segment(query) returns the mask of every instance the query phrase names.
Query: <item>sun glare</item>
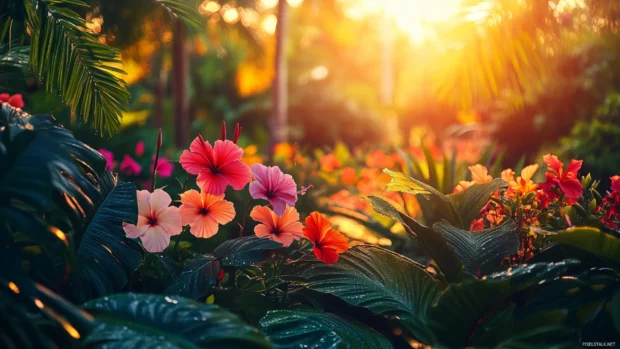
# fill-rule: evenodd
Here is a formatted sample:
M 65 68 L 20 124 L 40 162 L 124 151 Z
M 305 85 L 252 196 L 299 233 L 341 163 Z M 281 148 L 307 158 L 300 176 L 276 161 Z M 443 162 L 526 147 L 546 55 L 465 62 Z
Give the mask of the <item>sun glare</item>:
M 394 19 L 399 28 L 408 34 L 414 42 L 419 43 L 425 40 L 433 37 L 433 31 L 430 24 L 447 20 L 454 16 L 460 8 L 462 0 L 386 0 L 382 1 L 374 0 L 359 0 L 355 1 L 351 1 L 353 7 L 347 12 L 353 15 L 379 13 L 384 13 L 388 16 Z M 345 3 L 350 1 L 344 0 Z

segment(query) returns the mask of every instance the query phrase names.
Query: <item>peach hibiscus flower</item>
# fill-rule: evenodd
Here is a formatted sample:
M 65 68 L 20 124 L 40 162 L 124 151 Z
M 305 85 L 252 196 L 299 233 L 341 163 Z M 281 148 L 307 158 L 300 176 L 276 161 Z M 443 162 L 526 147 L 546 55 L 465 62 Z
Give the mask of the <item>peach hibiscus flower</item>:
M 298 240 L 304 236 L 302 232 L 303 226 L 299 221 L 299 214 L 295 208 L 287 205 L 284 212 L 281 216 L 276 215 L 269 207 L 263 206 L 255 206 L 249 216 L 254 220 L 261 223 L 256 226 L 254 231 L 257 237 L 264 238 L 280 243 L 285 247 L 290 246 L 294 240 Z
M 178 235 L 182 230 L 180 210 L 173 206 L 169 206 L 172 200 L 166 192 L 160 189 L 156 189 L 153 193 L 143 190 L 137 192 L 138 204 L 138 221 L 136 225 L 133 224 L 123 223 L 123 228 L 126 234 L 132 238 L 140 238 L 145 249 L 150 252 L 161 252 L 168 247 L 171 236 Z
M 235 211 L 232 203 L 223 199 L 225 195 L 213 195 L 203 191 L 200 193 L 195 190 L 190 190 L 180 194 L 182 205 L 179 207 L 183 225 L 190 225 L 190 232 L 195 236 L 201 238 L 209 238 L 213 236 L 217 233 L 220 224 L 224 225 L 233 220 L 235 216 Z

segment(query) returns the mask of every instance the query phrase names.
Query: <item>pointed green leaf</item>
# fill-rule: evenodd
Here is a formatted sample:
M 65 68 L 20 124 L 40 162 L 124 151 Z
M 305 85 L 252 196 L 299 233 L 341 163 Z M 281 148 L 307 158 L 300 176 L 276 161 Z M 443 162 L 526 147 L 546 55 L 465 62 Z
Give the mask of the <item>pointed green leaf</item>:
M 216 285 L 219 272 L 221 268 L 220 263 L 214 256 L 205 255 L 199 256 L 189 261 L 183 271 L 165 291 L 166 294 L 173 294 L 197 300 L 202 298 L 208 295 L 214 285 Z
M 241 267 L 253 265 L 263 260 L 267 251 L 281 248 L 282 245 L 269 239 L 259 238 L 255 236 L 248 236 L 230 240 L 223 243 L 214 250 L 214 255 L 219 259 L 222 266 L 226 266 Z
M 483 274 L 498 266 L 501 261 L 506 257 L 515 253 L 519 250 L 519 240 L 515 232 L 517 226 L 512 220 L 508 219 L 505 223 L 499 226 L 481 231 L 471 232 L 454 227 L 445 221 L 434 224 L 433 229 L 438 232 L 441 233 L 465 266 L 465 270 L 474 275 Z
M 365 325 L 352 321 L 348 321 L 334 314 L 305 311 L 278 310 L 269 312 L 260 322 L 260 329 L 278 349 L 309 348 L 348 348 L 371 349 L 387 349 L 392 348 L 391 343 L 384 337 Z
M 460 227 L 468 230 L 472 221 L 480 217 L 480 211 L 486 204 L 493 193 L 498 189 L 506 187 L 509 184 L 498 177 L 490 182 L 481 184 L 475 184 L 459 193 L 453 194 L 447 196 L 456 208 L 456 210 L 464 225 Z

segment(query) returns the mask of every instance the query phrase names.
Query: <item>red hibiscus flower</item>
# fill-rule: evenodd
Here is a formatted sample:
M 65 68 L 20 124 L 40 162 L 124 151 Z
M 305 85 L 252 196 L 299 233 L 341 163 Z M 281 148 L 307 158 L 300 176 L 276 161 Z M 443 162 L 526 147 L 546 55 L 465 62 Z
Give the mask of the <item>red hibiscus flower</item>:
M 323 216 L 319 213 L 315 211 L 310 214 L 306 219 L 306 227 L 303 228 L 303 232 L 306 238 L 310 240 L 314 246 L 314 252 L 317 258 L 328 264 L 333 264 L 338 260 L 339 254 L 345 252 L 348 248 L 348 244 L 347 240 L 342 233 L 332 229 L 332 224 Z
M 250 168 L 242 162 L 243 150 L 231 141 L 227 140 L 219 140 L 215 142 L 213 148 L 208 141 L 204 141 L 202 137 L 198 135 L 191 144 L 189 150 L 184 150 L 181 156 L 180 162 L 183 168 L 190 174 L 198 175 L 197 180 L 197 184 L 204 192 L 216 195 L 223 195 L 228 184 L 236 190 L 242 190 L 250 179 Z
M 583 191 L 583 187 L 578 178 L 578 172 L 582 165 L 582 160 L 571 160 L 565 171 L 564 168 L 564 164 L 554 155 L 548 154 L 543 157 L 543 161 L 548 165 L 546 176 L 546 182 L 542 184 L 542 189 L 547 193 L 552 193 L 551 188 L 558 186 L 567 198 L 577 198 L 581 196 Z

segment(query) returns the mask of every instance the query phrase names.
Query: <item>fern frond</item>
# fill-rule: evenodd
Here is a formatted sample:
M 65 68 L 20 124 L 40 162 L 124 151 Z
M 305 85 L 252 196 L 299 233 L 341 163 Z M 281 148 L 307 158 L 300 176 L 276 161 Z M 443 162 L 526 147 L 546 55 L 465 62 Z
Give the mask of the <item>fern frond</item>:
M 109 135 L 118 130 L 123 106 L 129 99 L 130 95 L 123 80 L 114 76 L 112 72 L 125 73 L 120 69 L 111 66 L 120 63 L 118 50 L 99 42 L 98 37 L 85 31 L 86 21 L 67 6 L 88 6 L 80 0 L 39 0 L 34 8 L 29 3 L 27 25 L 31 34 L 31 51 L 30 60 L 32 70 L 40 80 L 44 82 L 45 89 L 50 92 L 59 94 L 66 103 L 85 121 L 94 125 L 95 129 L 105 135 Z
M 197 8 L 198 6 L 198 2 L 194 0 L 155 0 L 155 2 L 161 6 L 174 18 L 178 19 L 184 23 L 190 33 L 197 33 L 204 25 L 204 20 L 199 14 Z

